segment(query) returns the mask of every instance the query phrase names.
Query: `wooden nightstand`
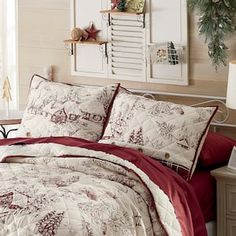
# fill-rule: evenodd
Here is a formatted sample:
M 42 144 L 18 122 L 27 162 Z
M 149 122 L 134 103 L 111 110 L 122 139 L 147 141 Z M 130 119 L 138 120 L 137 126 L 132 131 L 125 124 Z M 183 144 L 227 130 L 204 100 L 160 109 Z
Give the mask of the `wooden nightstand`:
M 11 113 L 8 117 L 0 115 L 0 135 L 4 136 L 3 137 L 3 138 L 7 138 L 10 132 L 18 130 L 15 128 L 11 128 L 13 129 L 6 130 L 5 126 L 16 125 L 20 124 L 21 123 L 22 115 L 23 117 L 23 112 L 19 112 L 21 111 L 17 112 L 11 112 Z
M 211 171 L 211 174 L 216 178 L 217 182 L 217 236 L 235 236 L 236 234 L 236 170 L 235 172 L 230 169 L 226 167 L 224 167 Z

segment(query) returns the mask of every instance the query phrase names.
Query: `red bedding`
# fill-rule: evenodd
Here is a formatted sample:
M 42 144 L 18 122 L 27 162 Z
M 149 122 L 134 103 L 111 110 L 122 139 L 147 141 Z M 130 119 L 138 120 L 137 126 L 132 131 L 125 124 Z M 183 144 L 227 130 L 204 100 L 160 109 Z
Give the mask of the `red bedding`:
M 198 201 L 202 210 L 206 224 L 208 222 L 216 219 L 216 186 L 215 179 L 211 176 L 210 171 L 197 171 L 193 176 L 191 180 L 190 179 L 190 183 L 194 190 L 198 199 Z
M 155 160 L 146 156 L 139 152 L 132 149 L 119 147 L 112 145 L 94 143 L 75 138 L 56 137 L 58 138 L 15 139 L 3 140 L 0 142 L 0 146 L 16 144 L 22 146 L 22 144 L 33 144 L 37 143 L 48 144 L 46 143 L 61 144 L 67 146 L 74 146 L 90 150 L 99 151 L 114 155 L 123 160 L 130 162 L 143 172 L 168 196 L 170 201 L 174 207 L 177 218 L 181 227 L 182 236 L 189 236 L 193 235 L 198 236 L 203 236 L 207 235 L 203 216 L 195 194 L 186 181 L 170 169 L 165 167 Z M 82 156 L 76 155 L 71 155 L 70 153 L 69 157 L 79 158 Z

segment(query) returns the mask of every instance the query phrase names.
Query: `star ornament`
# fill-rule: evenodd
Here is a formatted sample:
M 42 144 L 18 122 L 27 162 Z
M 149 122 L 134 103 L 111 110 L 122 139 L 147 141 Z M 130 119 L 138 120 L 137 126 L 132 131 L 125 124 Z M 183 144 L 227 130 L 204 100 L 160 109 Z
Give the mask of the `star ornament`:
M 94 25 L 93 22 L 90 27 L 86 29 L 86 31 L 88 34 L 88 40 L 91 39 L 96 41 L 97 37 L 97 35 L 100 31 L 101 30 L 97 30 Z

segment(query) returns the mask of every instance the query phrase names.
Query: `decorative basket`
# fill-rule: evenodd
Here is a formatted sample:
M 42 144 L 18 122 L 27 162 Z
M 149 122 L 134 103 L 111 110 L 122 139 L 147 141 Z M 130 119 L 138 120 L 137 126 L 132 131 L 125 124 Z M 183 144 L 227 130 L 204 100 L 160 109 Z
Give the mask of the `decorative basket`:
M 184 47 L 180 45 L 175 44 L 172 42 L 166 42 L 168 43 L 160 44 L 150 44 L 149 47 L 149 51 L 150 59 L 153 64 L 162 64 L 177 65 L 183 62 L 183 55 Z

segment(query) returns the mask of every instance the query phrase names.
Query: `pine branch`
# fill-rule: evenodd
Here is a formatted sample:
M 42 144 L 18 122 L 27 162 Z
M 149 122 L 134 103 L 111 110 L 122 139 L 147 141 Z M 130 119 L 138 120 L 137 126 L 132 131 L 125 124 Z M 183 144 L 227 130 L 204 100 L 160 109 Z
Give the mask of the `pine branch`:
M 208 54 L 211 59 L 213 64 L 217 70 L 219 66 L 227 64 L 228 54 L 228 48 L 224 42 L 231 34 L 235 32 L 236 29 L 234 19 L 236 15 L 236 0 L 188 0 L 188 6 L 193 10 L 197 10 L 201 16 L 198 23 L 199 31 L 200 34 L 205 36 L 205 42 L 208 43 Z

